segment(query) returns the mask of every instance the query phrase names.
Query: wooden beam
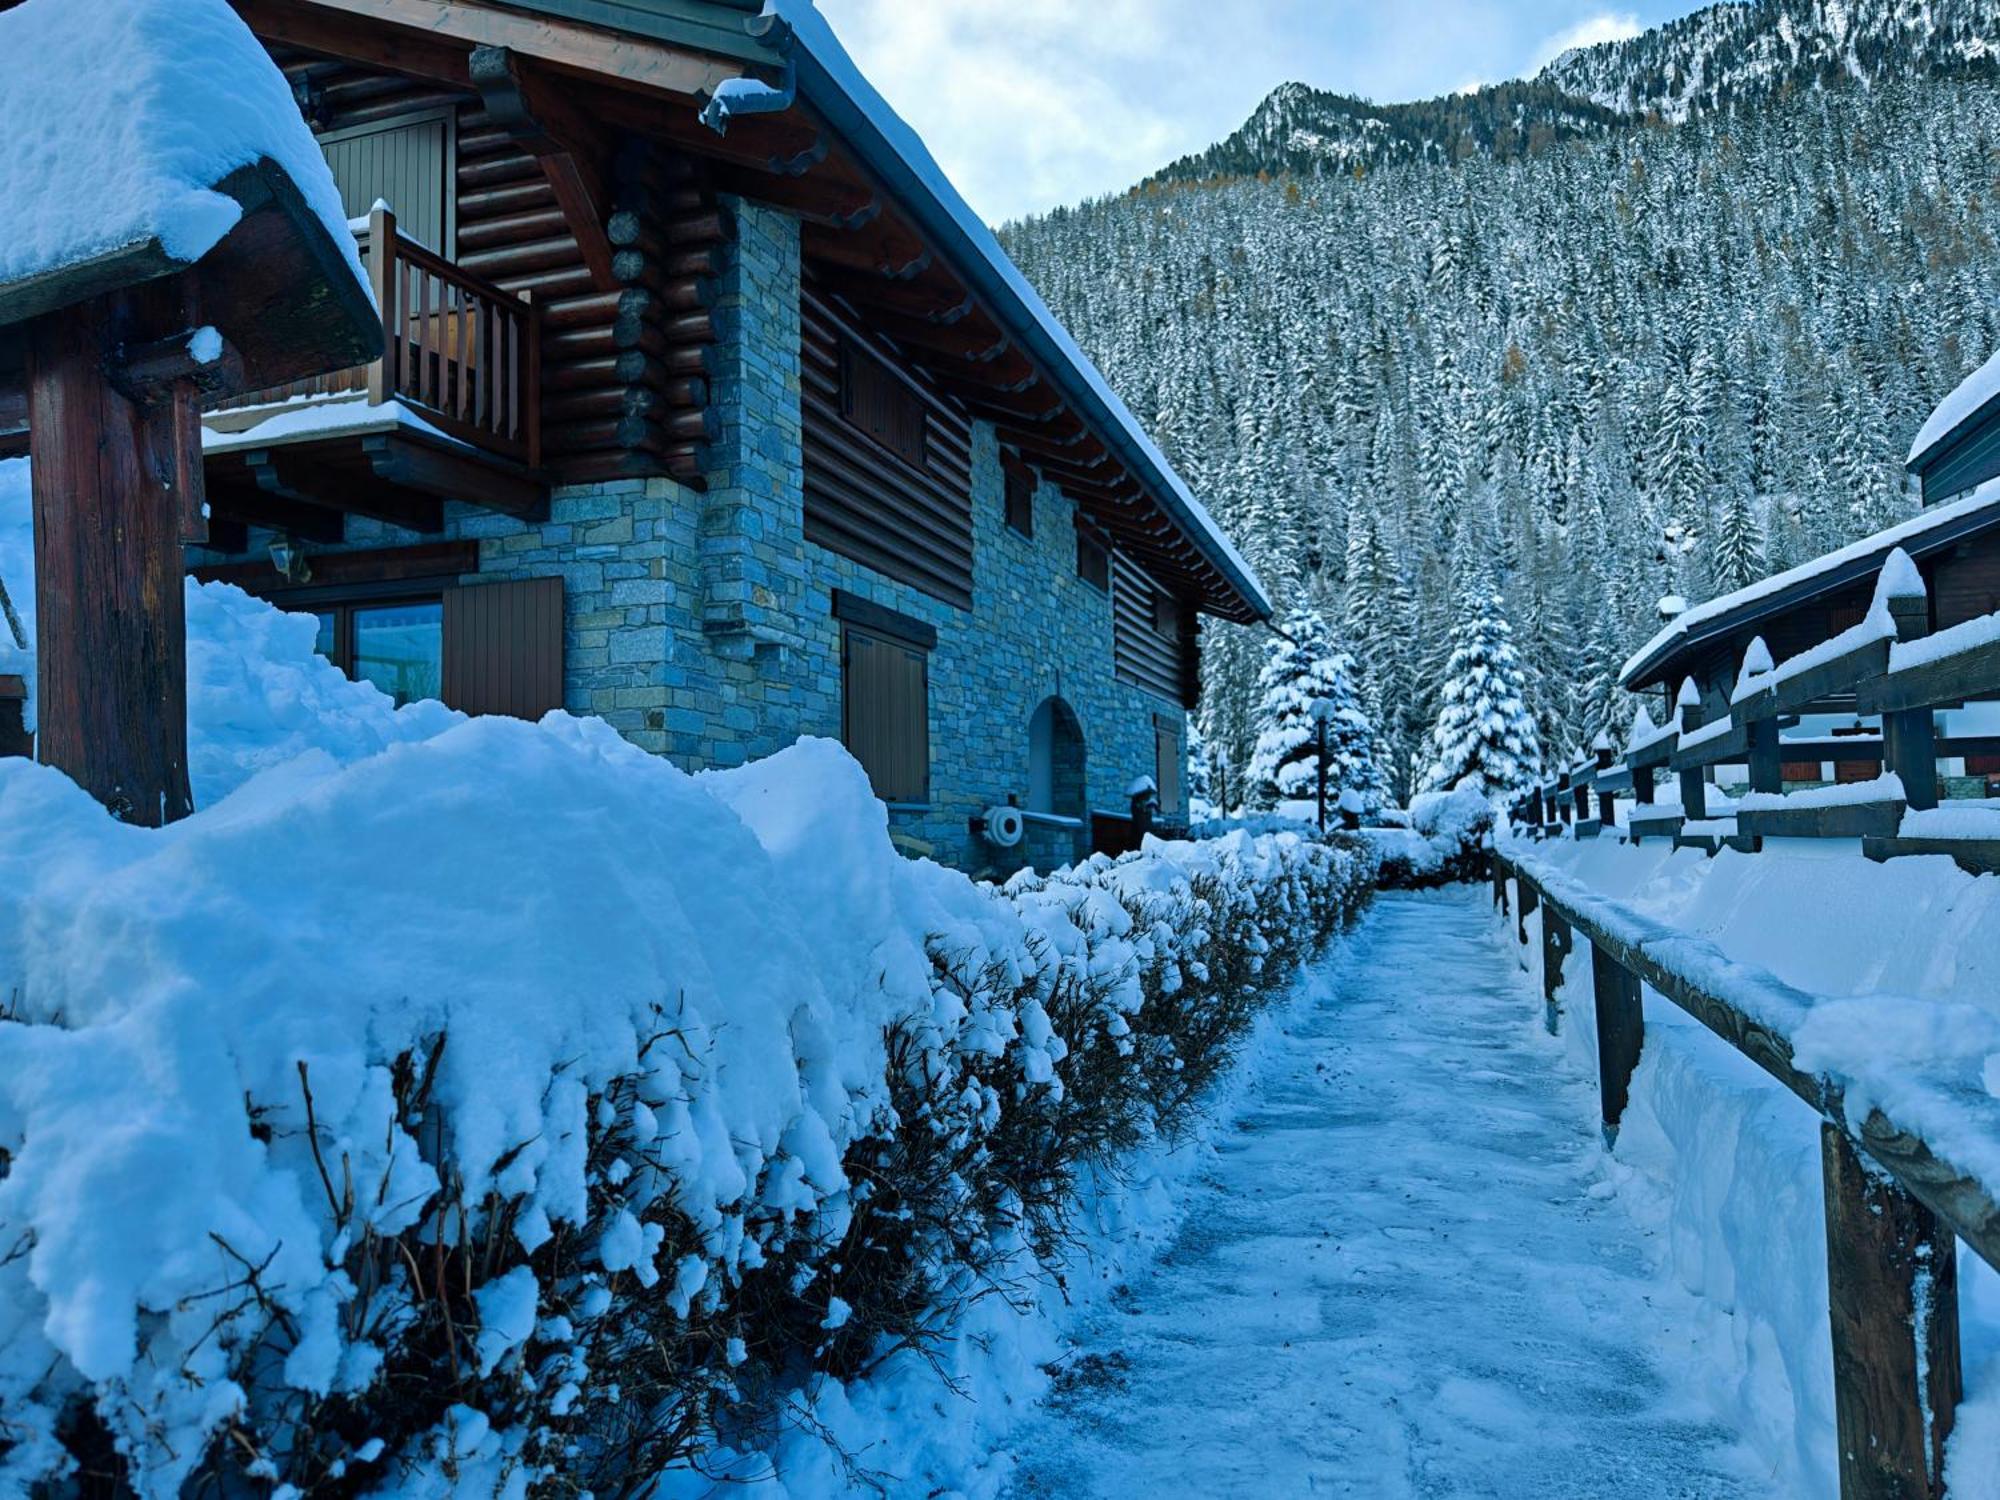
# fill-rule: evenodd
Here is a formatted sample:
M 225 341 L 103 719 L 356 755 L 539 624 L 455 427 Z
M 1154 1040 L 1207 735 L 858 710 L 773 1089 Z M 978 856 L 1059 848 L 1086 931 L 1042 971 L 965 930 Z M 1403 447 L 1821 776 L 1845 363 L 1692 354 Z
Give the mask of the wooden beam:
M 277 448 L 245 451 L 243 465 L 257 486 L 267 494 L 285 501 L 362 515 L 414 532 L 433 533 L 443 530 L 442 500 L 437 497 L 403 489 L 391 483 L 358 482 L 351 472 L 329 466 L 322 455 L 302 448 Z
M 177 458 L 163 464 L 157 456 L 185 437 L 173 419 L 176 403 L 134 404 L 106 379 L 106 367 L 140 301 L 128 293 L 73 306 L 34 323 L 27 339 L 38 626 L 38 753 L 124 821 L 154 828 L 193 811 L 187 765 L 185 629 L 180 505 L 162 475 L 186 467 Z
M 609 294 L 621 286 L 613 270 L 613 252 L 605 228 L 609 201 L 601 165 L 610 153 L 599 129 L 574 109 L 562 93 L 539 78 L 529 65 L 504 46 L 479 46 L 472 51 L 469 61 L 470 76 L 486 107 L 490 119 L 538 161 L 598 290 Z
M 631 34 L 455 0 L 231 0 L 257 34 L 406 73 L 427 60 L 435 68 L 435 44 L 456 44 L 460 51 L 479 46 L 501 46 L 566 71 L 698 100 L 712 94 L 724 81 L 744 75 L 744 64 Z M 439 79 L 466 83 L 470 75 Z
M 225 481 L 220 475 L 211 475 L 208 488 L 209 503 L 212 513 L 238 523 L 289 534 L 300 539 L 330 545 L 343 541 L 345 517 L 340 511 L 277 497 L 246 483 Z
M 909 281 L 931 269 L 935 261 L 920 237 L 894 216 L 886 214 L 858 231 L 840 231 L 807 224 L 802 230 L 802 250 L 809 261 L 834 265 L 860 274 L 893 281 Z
M 547 516 L 548 489 L 527 470 L 502 460 L 432 445 L 393 432 L 363 436 L 362 449 L 378 479 L 436 496 L 454 498 L 523 519 L 537 520 Z

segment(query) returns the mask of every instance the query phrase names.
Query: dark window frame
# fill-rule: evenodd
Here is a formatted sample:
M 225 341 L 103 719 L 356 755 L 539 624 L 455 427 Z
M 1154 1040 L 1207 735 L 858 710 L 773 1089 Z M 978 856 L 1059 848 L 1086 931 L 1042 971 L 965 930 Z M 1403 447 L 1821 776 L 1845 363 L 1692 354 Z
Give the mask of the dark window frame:
M 1107 541 L 1089 529 L 1079 526 L 1077 530 L 1076 576 L 1094 591 L 1109 597 L 1112 590 L 1112 549 Z
M 1003 455 L 1003 520 L 1006 527 L 1024 540 L 1032 540 L 1034 535 L 1034 503 L 1038 487 L 1038 477 L 1033 469 L 1015 455 Z
M 298 613 L 331 614 L 334 618 L 333 651 L 326 659 L 351 680 L 360 681 L 354 674 L 354 620 L 355 612 L 402 606 L 436 605 L 439 610 L 439 687 L 431 699 L 442 701 L 445 647 L 443 637 L 444 595 L 452 585 L 411 590 L 407 585 L 381 585 L 370 587 L 315 590 L 309 587 L 280 593 L 271 600 L 279 608 Z
M 888 362 L 850 337 L 840 339 L 840 414 L 849 426 L 887 454 L 921 473 L 930 471 L 930 413 L 924 400 Z M 869 397 L 880 408 L 884 419 L 878 426 L 868 419 Z M 888 419 L 900 417 L 900 423 Z

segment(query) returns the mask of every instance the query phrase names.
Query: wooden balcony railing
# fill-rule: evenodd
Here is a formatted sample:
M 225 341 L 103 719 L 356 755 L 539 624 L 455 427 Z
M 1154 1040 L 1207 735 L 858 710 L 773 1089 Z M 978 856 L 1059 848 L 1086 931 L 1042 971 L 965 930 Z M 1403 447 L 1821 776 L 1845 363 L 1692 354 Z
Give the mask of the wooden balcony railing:
M 400 400 L 420 410 L 426 420 L 447 434 L 535 469 L 541 462 L 539 370 L 541 364 L 539 318 L 530 293 L 515 294 L 464 270 L 432 251 L 398 234 L 394 213 L 379 205 L 370 215 L 360 249 L 384 321 L 385 355 L 376 363 L 233 398 L 217 409 L 252 407 L 304 396 L 366 394 L 371 405 Z

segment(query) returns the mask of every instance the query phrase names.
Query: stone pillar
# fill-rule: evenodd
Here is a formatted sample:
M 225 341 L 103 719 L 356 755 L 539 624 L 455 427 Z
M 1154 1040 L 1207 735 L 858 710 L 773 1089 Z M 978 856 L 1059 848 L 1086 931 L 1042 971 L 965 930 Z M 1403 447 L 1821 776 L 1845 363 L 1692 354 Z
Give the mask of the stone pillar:
M 719 432 L 710 452 L 699 537 L 701 628 L 713 652 L 730 660 L 749 661 L 802 644 L 799 615 L 804 589 L 799 220 L 777 210 L 743 200 L 728 199 L 737 232 L 725 251 L 715 315 L 721 340 L 711 394 Z

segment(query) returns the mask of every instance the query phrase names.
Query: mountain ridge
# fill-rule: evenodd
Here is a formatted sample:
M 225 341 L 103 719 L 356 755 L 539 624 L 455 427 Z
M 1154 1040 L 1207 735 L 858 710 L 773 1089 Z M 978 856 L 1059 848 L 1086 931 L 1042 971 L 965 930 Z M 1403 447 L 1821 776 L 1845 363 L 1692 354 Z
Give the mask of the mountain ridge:
M 1569 141 L 1601 139 L 1621 130 L 1682 123 L 1701 115 L 1754 105 L 1794 89 L 1872 85 L 1884 79 L 1911 75 L 2000 77 L 2000 0 L 1884 0 L 1875 4 L 1830 0 L 1725 0 L 1629 38 L 1570 50 L 1532 76 L 1426 100 L 1386 104 L 1293 81 L 1275 87 L 1239 129 L 1214 145 L 1173 162 L 1138 185 L 1147 187 L 1262 174 L 1322 176 L 1409 162 L 1449 164 L 1477 154 L 1503 161 Z

